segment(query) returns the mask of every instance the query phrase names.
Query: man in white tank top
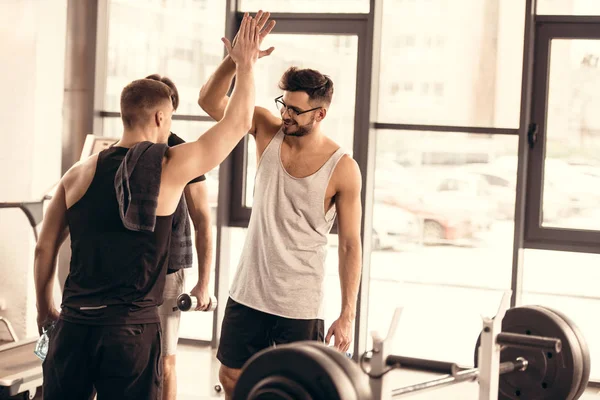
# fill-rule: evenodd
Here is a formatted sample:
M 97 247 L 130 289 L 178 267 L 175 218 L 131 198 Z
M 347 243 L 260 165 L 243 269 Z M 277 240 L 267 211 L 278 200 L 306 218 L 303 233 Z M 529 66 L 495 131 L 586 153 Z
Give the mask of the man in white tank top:
M 303 340 L 318 340 L 330 343 L 332 336 L 336 348 L 345 353 L 351 342 L 361 270 L 360 220 L 362 211 L 360 198 L 361 176 L 357 163 L 321 131 L 321 123 L 326 117 L 333 93 L 333 81 L 316 70 L 292 68 L 285 72 L 278 85 L 283 94 L 275 99 L 279 112 L 276 117 L 263 107 L 255 107 L 252 127 L 249 132 L 256 140 L 258 165 L 255 181 L 253 208 L 244 247 L 225 312 L 217 358 L 222 364 L 219 375 L 227 398 L 231 397 L 242 366 L 252 355 L 269 346 Z M 328 234 L 337 215 L 338 220 L 339 252 L 339 268 L 342 302 L 339 318 L 334 321 L 325 335 L 323 316 L 323 285 Z M 200 91 L 199 105 L 218 122 L 223 116 L 229 100 L 227 93 L 235 74 L 235 64 L 227 56 Z M 256 17 L 264 36 L 275 26 L 273 21 L 267 23 L 270 14 L 259 12 Z M 269 55 L 273 48 L 261 52 L 260 57 Z

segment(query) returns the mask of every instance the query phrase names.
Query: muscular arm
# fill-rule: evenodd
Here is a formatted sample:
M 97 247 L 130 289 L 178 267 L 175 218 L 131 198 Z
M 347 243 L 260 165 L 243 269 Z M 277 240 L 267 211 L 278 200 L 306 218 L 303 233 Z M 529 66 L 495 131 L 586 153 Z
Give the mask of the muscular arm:
M 235 64 L 228 54 L 205 84 L 201 88 L 198 101 L 199 106 L 210 116 L 215 120 L 219 121 L 223 118 L 225 110 L 230 100 L 227 94 L 236 73 Z M 259 11 L 256 17 L 258 28 L 260 30 L 259 43 L 271 32 L 275 25 L 275 21 L 269 21 L 270 13 Z M 262 108 L 256 107 L 253 114 L 252 126 L 248 133 L 255 135 L 257 130 L 256 125 L 264 121 L 272 120 L 273 116 L 269 112 Z M 271 47 L 266 50 L 261 50 L 259 54 L 259 58 L 269 56 L 275 48 Z M 234 41 L 234 45 L 237 38 Z
M 361 272 L 361 263 L 362 253 L 360 235 L 360 228 L 362 209 L 360 196 L 361 188 L 361 178 L 360 171 L 355 161 L 345 156 L 337 167 L 341 167 L 338 176 L 342 176 L 339 189 L 336 195 L 336 207 L 338 215 L 339 261 L 339 270 L 342 300 L 341 317 L 354 320 L 356 312 L 356 305 Z
M 35 250 L 34 263 L 34 278 L 36 294 L 36 303 L 38 314 L 38 327 L 41 327 L 49 318 L 54 319 L 58 315 L 53 299 L 53 289 L 56 272 L 56 265 L 57 257 L 60 246 L 66 238 L 68 234 L 66 215 L 66 202 L 65 191 L 62 181 L 57 188 L 55 195 L 50 202 L 44 217 L 42 227 Z
M 201 88 L 198 101 L 199 106 L 210 116 L 216 121 L 220 121 L 223 117 L 225 109 L 229 101 L 227 94 L 232 82 L 236 69 L 235 64 L 228 55 L 222 62 L 214 73 L 210 77 L 206 83 Z
M 197 286 L 206 292 L 208 289 L 210 274 L 210 269 L 212 258 L 212 233 L 210 217 L 210 206 L 208 200 L 208 193 L 205 181 L 189 184 L 184 191 L 189 212 L 194 226 L 195 236 L 195 243 L 198 259 L 198 281 Z
M 223 118 L 201 136 L 197 141 L 183 144 L 168 150 L 167 157 L 163 170 L 163 177 L 178 186 L 183 187 L 194 178 L 213 169 L 223 161 L 248 131 L 251 126 L 255 97 L 255 90 L 252 64 L 237 66 L 237 81 L 230 100 L 224 112 Z

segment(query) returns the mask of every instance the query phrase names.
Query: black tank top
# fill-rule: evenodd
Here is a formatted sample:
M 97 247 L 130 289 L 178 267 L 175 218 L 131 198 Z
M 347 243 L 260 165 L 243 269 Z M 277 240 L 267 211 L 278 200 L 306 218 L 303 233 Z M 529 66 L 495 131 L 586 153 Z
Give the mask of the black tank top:
M 71 257 L 70 270 L 64 286 L 61 317 L 68 321 L 95 325 L 149 323 L 159 322 L 157 308 L 162 302 L 167 266 L 173 216 L 158 216 L 154 232 L 139 232 L 126 229 L 121 221 L 114 184 L 115 175 L 128 149 L 120 147 L 113 147 L 99 153 L 95 175 L 89 188 L 82 198 L 66 211 L 71 240 Z

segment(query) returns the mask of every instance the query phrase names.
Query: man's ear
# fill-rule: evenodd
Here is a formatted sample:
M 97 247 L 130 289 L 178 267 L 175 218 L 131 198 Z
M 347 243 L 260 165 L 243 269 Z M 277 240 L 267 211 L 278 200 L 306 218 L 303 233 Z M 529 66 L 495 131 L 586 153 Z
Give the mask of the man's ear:
M 164 116 L 162 111 L 157 111 L 154 116 L 155 118 L 155 123 L 157 127 L 160 127 L 162 124 L 164 120 Z
M 323 108 L 322 108 L 317 111 L 317 121 L 320 122 L 325 118 L 327 113 L 327 109 Z

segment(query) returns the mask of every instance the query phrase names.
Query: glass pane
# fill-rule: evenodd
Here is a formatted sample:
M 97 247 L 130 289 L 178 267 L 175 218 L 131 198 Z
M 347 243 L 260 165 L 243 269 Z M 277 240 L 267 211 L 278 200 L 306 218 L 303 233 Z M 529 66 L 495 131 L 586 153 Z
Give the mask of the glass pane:
M 370 285 L 368 331 L 386 332 L 396 306 L 403 305 L 404 309 L 394 347 L 394 353 L 410 356 L 447 360 L 472 366 L 476 339 L 481 329 L 481 315 L 494 315 L 504 291 L 510 289 L 513 251 L 514 205 L 516 194 L 516 174 L 501 167 L 508 156 L 516 166 L 518 139 L 516 135 L 483 135 L 456 133 L 389 131 L 378 131 L 377 136 Z M 453 327 L 440 337 L 440 327 Z
M 321 124 L 321 130 L 351 154 L 353 145 L 358 43 L 358 36 L 281 34 L 272 34 L 266 39 L 265 46 L 274 46 L 275 50 L 271 56 L 260 60 L 261 65 L 256 71 L 256 87 L 258 88 L 256 96 L 256 104 L 267 108 L 275 115 L 280 116 L 279 111 L 276 107 L 274 99 L 282 94 L 278 86 L 279 79 L 288 68 L 292 66 L 315 69 L 331 77 L 334 84 L 334 91 L 332 103 L 326 117 Z M 247 182 L 245 204 L 248 208 L 252 206 L 253 187 L 256 168 L 256 152 L 253 144 L 248 146 Z
M 201 312 L 187 312 L 182 315 L 180 330 L 180 337 L 184 338 L 204 340 L 212 340 L 212 332 L 213 314 Z M 213 252 L 210 281 L 210 288 L 214 294 L 215 272 L 216 242 L 216 209 L 218 202 L 218 196 L 219 178 L 218 167 L 205 175 L 208 194 L 208 198 L 211 208 L 211 216 L 213 247 Z M 192 141 L 196 139 L 204 132 L 210 128 L 214 123 L 206 122 L 186 121 L 176 120 L 172 122 L 172 131 L 186 141 Z M 103 123 L 104 135 L 102 136 L 118 138 L 121 136 L 123 129 L 122 123 L 120 118 L 105 118 Z M 185 274 L 185 289 L 187 293 L 194 287 L 198 279 L 198 263 L 196 251 L 194 247 L 193 267 L 187 270 Z
M 595 0 L 537 0 L 537 14 L 542 15 L 600 15 L 600 3 Z
M 551 43 L 551 52 L 548 94 L 543 191 L 543 226 L 591 230 L 598 230 L 600 226 L 600 115 L 597 111 L 600 107 L 600 71 L 598 62 L 600 54 L 600 40 L 578 40 L 554 39 Z
M 369 13 L 370 9 L 370 0 L 331 0 L 327 1 L 313 0 L 240 0 L 238 7 L 239 11 L 244 11 L 255 12 L 262 9 L 269 12 L 290 13 Z
M 124 86 L 133 80 L 156 73 L 170 77 L 178 88 L 180 99 L 179 114 L 205 114 L 197 104 L 199 90 L 223 58 L 223 45 L 219 37 L 225 30 L 225 0 L 198 1 L 190 0 L 171 2 L 158 1 L 111 0 L 109 8 L 109 27 L 106 92 L 103 110 L 110 111 L 120 111 L 120 94 Z
M 590 254 L 526 249 L 524 253 L 524 268 L 522 301 L 524 305 L 541 305 L 553 308 L 566 314 L 580 329 L 588 344 L 592 360 L 597 360 L 600 356 L 600 327 L 595 318 L 600 312 L 600 297 L 598 291 L 597 283 L 600 278 L 600 256 L 596 254 Z M 600 365 L 592 362 L 590 380 L 600 380 Z
M 519 124 L 524 24 L 525 0 L 502 1 L 498 0 L 463 0 L 459 1 L 443 0 L 385 0 L 384 4 L 380 78 L 378 122 L 413 124 L 472 126 L 517 128 Z
M 324 291 L 324 296 L 325 334 L 334 321 L 339 317 L 341 310 L 341 293 L 338 268 L 338 246 L 337 235 L 329 235 L 328 240 L 327 255 L 325 264 Z M 234 280 L 239 261 L 241 257 L 247 232 L 247 228 L 225 228 L 230 230 L 231 246 L 229 250 L 231 263 L 229 272 L 230 286 Z M 353 343 L 349 347 L 352 352 Z M 332 338 L 331 344 L 332 346 L 334 341 Z

